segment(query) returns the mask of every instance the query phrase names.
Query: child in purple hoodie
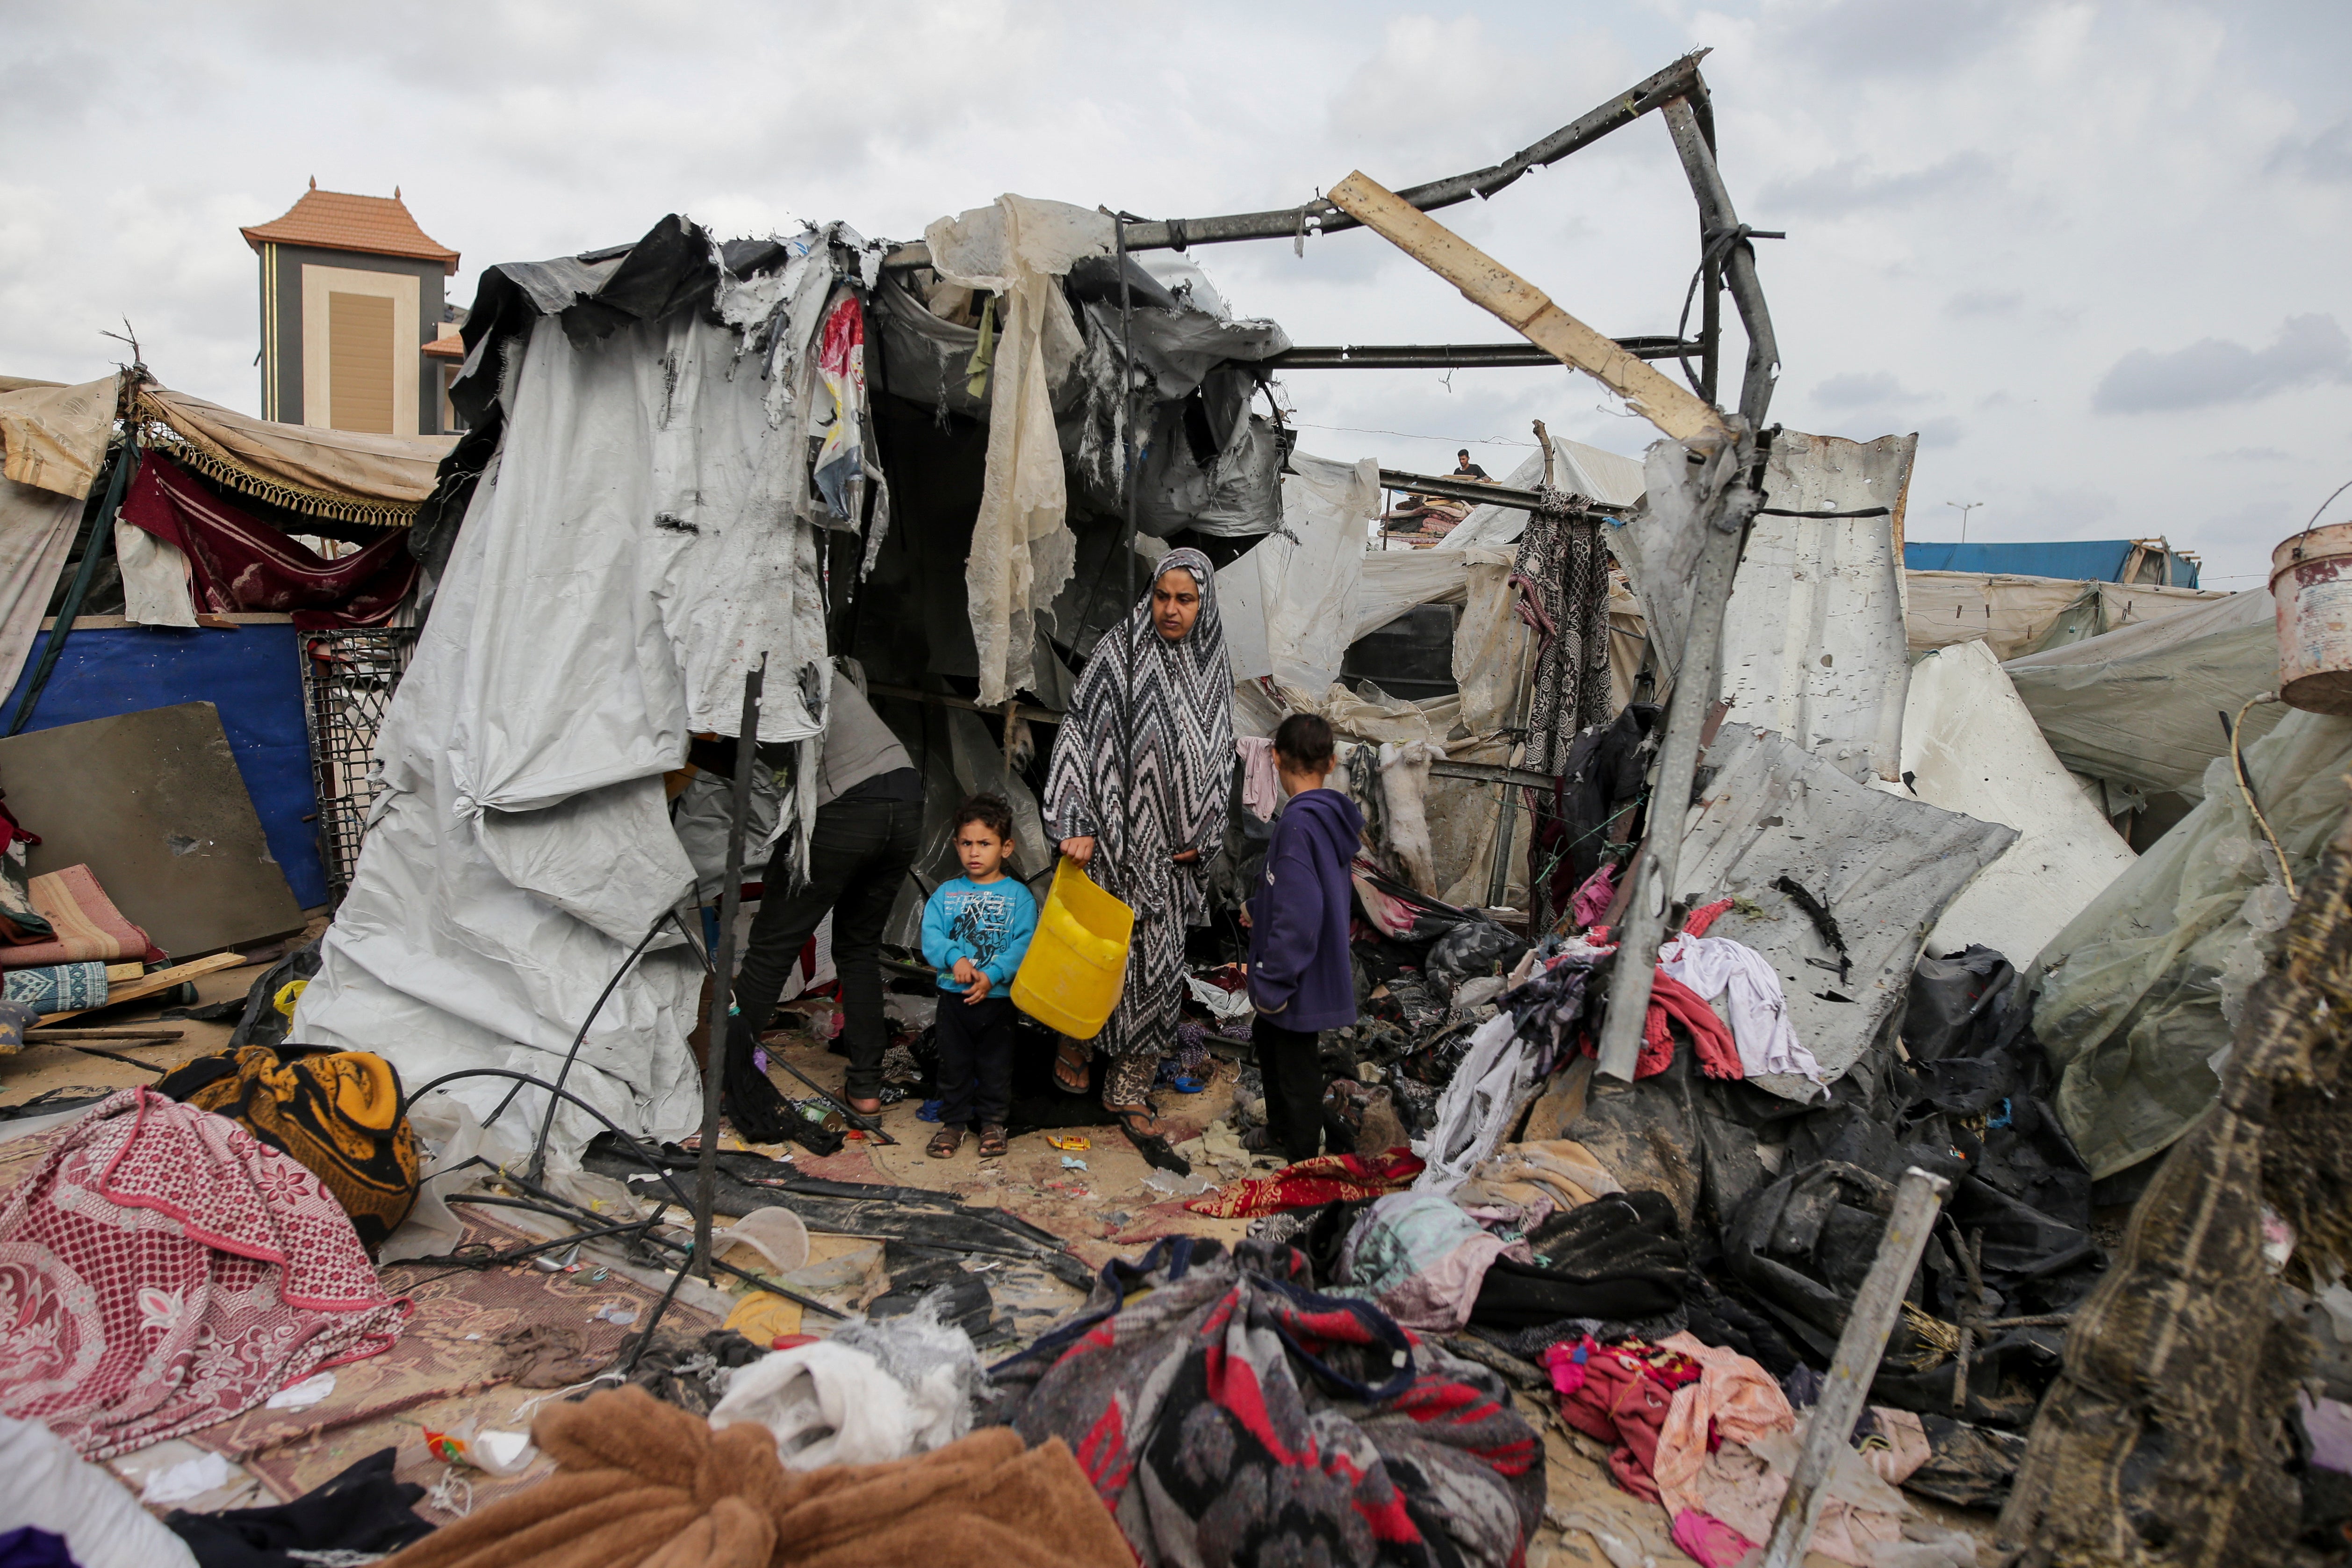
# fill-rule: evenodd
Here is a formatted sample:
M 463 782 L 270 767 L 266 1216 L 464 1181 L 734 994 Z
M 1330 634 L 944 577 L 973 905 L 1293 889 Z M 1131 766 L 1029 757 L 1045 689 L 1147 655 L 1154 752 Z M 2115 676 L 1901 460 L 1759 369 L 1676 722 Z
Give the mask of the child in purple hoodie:
M 1323 786 L 1337 763 L 1331 730 L 1320 716 L 1294 713 L 1278 727 L 1274 742 L 1276 773 L 1288 801 L 1276 818 L 1260 883 L 1251 904 L 1249 991 L 1256 1010 L 1252 1038 L 1265 1084 L 1268 1127 L 1244 1141 L 1253 1149 L 1278 1149 L 1292 1163 L 1319 1152 L 1325 1086 L 1319 1057 L 1319 1031 L 1353 1025 L 1357 1016 L 1349 942 L 1352 908 L 1351 864 L 1360 842 L 1363 817 L 1347 796 Z

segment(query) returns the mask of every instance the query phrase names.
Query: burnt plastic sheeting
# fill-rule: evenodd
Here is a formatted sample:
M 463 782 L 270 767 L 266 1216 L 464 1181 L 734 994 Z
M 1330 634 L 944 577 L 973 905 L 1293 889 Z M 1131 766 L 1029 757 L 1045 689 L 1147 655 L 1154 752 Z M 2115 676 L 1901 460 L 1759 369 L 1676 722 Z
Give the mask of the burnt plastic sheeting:
M 2006 1500 L 2018 1463 L 2022 1458 L 2027 1442 L 2021 1434 L 1973 1425 L 1933 1413 L 1923 1413 L 1920 1417 L 1930 1449 L 1930 1459 L 1902 1483 L 1904 1489 L 1956 1507 L 1995 1511 Z
M 940 1195 L 901 1187 L 823 1182 L 794 1176 L 761 1180 L 762 1167 L 787 1172 L 792 1168 L 754 1156 L 721 1154 L 714 1207 L 719 1214 L 739 1217 L 764 1207 L 785 1207 L 797 1215 L 811 1231 L 908 1242 L 963 1254 L 980 1254 L 1033 1260 L 1066 1282 L 1083 1289 L 1091 1287 L 1094 1273 L 1064 1251 L 1059 1237 L 1001 1211 L 940 1203 Z M 610 1133 L 599 1135 L 583 1154 L 583 1167 L 593 1173 L 621 1179 L 635 1190 L 657 1185 L 661 1181 L 638 1160 L 620 1152 Z M 640 1147 L 672 1168 L 688 1164 L 692 1158 L 675 1146 Z
M 911 1314 L 926 1299 L 938 1296 L 941 1323 L 961 1328 L 976 1341 L 985 1339 L 993 1322 L 993 1301 L 985 1279 L 970 1272 L 952 1258 L 914 1256 L 917 1250 L 894 1242 L 886 1245 L 884 1265 L 889 1278 L 889 1290 L 867 1303 L 865 1313 L 870 1321 Z
M 1473 916 L 1439 937 L 1432 945 L 1423 968 L 1426 977 L 1449 995 L 1465 982 L 1476 978 L 1507 974 L 1528 951 L 1528 943 L 1503 926 L 1482 916 Z
M 1923 955 L 1916 966 L 1906 997 L 1902 1034 L 1905 1047 L 1914 1063 L 1936 1061 L 1951 1055 L 1974 1034 L 2013 982 L 2015 971 L 2001 953 L 1980 944 L 1972 944 L 1960 952 L 1943 959 Z
M 1076 304 L 1102 304 L 1117 309 L 1121 304 L 1122 293 L 1119 258 L 1103 256 L 1085 256 L 1074 261 L 1066 276 L 1066 289 Z M 1181 309 L 1178 299 L 1131 256 L 1124 258 L 1127 300 L 1133 310 L 1157 310 L 1173 311 Z

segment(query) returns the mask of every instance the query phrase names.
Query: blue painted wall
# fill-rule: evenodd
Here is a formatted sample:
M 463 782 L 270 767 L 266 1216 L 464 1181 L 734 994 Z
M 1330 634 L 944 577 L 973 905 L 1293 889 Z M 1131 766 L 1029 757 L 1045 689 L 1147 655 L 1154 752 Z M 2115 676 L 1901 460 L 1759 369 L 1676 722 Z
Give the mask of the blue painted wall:
M 35 731 L 199 700 L 214 702 L 269 847 L 299 902 L 307 910 L 322 906 L 329 897 L 313 821 L 317 807 L 300 686 L 296 630 L 290 624 L 241 625 L 236 630 L 84 626 L 73 630 L 26 729 Z M 37 635 L 19 681 L 0 707 L 0 716 L 12 715 L 52 633 Z

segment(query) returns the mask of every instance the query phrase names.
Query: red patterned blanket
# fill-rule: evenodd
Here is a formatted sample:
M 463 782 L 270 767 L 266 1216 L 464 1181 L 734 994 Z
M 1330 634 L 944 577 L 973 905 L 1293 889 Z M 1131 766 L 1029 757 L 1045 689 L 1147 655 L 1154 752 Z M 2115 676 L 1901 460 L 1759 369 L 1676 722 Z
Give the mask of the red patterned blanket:
M 398 1338 L 409 1303 L 386 1298 L 347 1216 L 310 1170 L 260 1143 L 237 1123 L 134 1088 L 109 1098 L 67 1131 L 39 1168 L 0 1206 L 0 1414 L 42 1422 L 95 1460 L 226 1421 L 319 1370 L 386 1351 Z

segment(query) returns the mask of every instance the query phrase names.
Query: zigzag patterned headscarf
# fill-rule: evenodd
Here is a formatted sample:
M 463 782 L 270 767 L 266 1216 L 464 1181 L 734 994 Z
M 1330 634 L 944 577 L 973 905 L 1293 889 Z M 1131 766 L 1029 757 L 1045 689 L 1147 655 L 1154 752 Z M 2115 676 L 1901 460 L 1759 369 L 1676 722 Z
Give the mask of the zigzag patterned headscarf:
M 1180 911 L 1189 924 L 1205 912 L 1205 861 L 1221 839 L 1235 756 L 1232 720 L 1233 679 L 1215 598 L 1213 566 L 1200 551 L 1185 548 L 1171 552 L 1155 567 L 1152 583 L 1179 569 L 1194 577 L 1202 598 L 1198 618 L 1185 637 L 1171 643 L 1153 625 L 1150 593 L 1097 646 L 1078 680 L 1055 745 L 1046 788 L 1045 813 L 1055 839 L 1091 835 L 1098 842 L 1091 876 L 1141 912 Z M 1189 868 L 1171 866 L 1170 857 L 1187 848 L 1200 850 L 1203 864 Z

